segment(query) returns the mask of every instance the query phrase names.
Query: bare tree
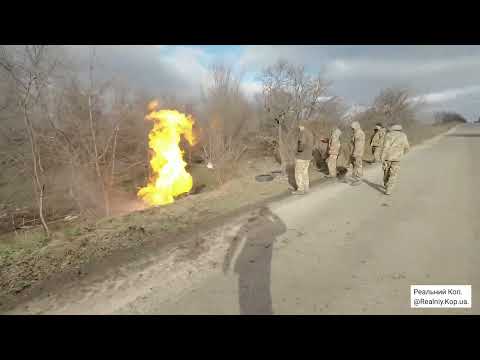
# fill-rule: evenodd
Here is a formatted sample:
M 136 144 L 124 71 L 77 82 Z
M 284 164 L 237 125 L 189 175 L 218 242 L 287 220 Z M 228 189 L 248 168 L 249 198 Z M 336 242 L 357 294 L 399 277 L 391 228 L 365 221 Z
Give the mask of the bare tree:
M 319 75 L 315 76 L 309 75 L 303 66 L 296 66 L 283 60 L 281 60 L 274 65 L 267 68 L 263 71 L 262 77 L 264 101 L 265 110 L 269 115 L 273 127 L 277 129 L 279 150 L 283 173 L 286 174 L 286 170 L 287 164 L 293 162 L 294 150 L 296 142 L 297 131 L 300 121 L 309 120 L 320 110 L 328 89 L 328 85 Z
M 106 177 L 103 176 L 100 164 L 101 159 L 107 152 L 110 141 L 107 142 L 105 149 L 101 154 L 99 153 L 97 137 L 97 120 L 94 115 L 94 110 L 98 96 L 99 96 L 101 91 L 104 90 L 105 85 L 99 89 L 96 88 L 94 81 L 94 72 L 96 57 L 95 47 L 93 45 L 90 49 L 89 66 L 89 84 L 87 92 L 88 104 L 89 127 L 93 150 L 93 156 L 97 178 L 100 185 L 104 200 L 105 213 L 108 217 L 110 214 L 110 201 L 106 181 Z
M 458 123 L 466 123 L 468 122 L 464 116 L 456 112 L 452 111 L 440 111 L 434 113 L 434 120 L 436 124 Z
M 415 119 L 416 114 L 423 104 L 423 102 L 419 100 L 413 100 L 412 93 L 410 90 L 401 88 L 388 88 L 381 91 L 374 101 L 372 110 L 376 111 L 378 114 L 382 114 L 387 124 L 401 123 L 406 125 L 412 123 Z
M 325 132 L 328 132 L 332 127 L 337 126 L 342 126 L 342 121 L 345 116 L 347 108 L 345 104 L 341 98 L 334 96 L 329 97 L 325 97 L 322 102 L 319 103 L 318 108 L 315 114 L 311 119 L 311 124 L 310 128 L 318 137 L 325 136 Z
M 240 89 L 240 79 L 234 75 L 229 67 L 222 65 L 213 65 L 210 70 L 212 81 L 212 85 L 207 89 L 203 99 L 204 105 L 203 121 L 201 125 L 200 141 L 202 146 L 204 162 L 211 164 L 216 174 L 219 183 L 223 183 L 226 179 L 227 172 L 235 167 L 240 157 L 246 149 L 242 136 L 243 136 L 246 122 L 250 115 L 250 109 L 248 103 Z
M 0 49 L 0 66 L 13 80 L 15 84 L 16 106 L 21 111 L 24 122 L 25 131 L 29 140 L 32 159 L 34 189 L 38 199 L 39 215 L 44 230 L 47 237 L 51 236 L 49 230 L 44 214 L 44 207 L 45 185 L 41 175 L 43 171 L 41 156 L 38 145 L 36 129 L 31 118 L 31 112 L 37 106 L 42 93 L 47 85 L 49 84 L 49 80 L 57 64 L 55 59 L 49 58 L 48 47 L 41 45 L 27 45 L 22 47 L 8 47 L 2 46 Z
M 110 205 L 110 189 L 113 182 L 111 168 L 116 161 L 112 152 L 117 152 L 117 141 L 120 117 L 111 112 L 109 117 L 104 112 L 105 105 L 101 101 L 109 87 L 109 83 L 98 85 L 94 82 L 93 76 L 94 66 L 94 55 L 92 50 L 90 59 L 88 84 L 84 87 L 74 73 L 63 86 L 58 88 L 52 107 L 52 116 L 48 118 L 48 123 L 53 131 L 54 141 L 49 145 L 49 149 L 58 153 L 56 165 L 70 168 L 68 195 L 76 204 L 81 213 L 95 210 L 97 216 L 99 212 L 108 216 L 111 212 Z

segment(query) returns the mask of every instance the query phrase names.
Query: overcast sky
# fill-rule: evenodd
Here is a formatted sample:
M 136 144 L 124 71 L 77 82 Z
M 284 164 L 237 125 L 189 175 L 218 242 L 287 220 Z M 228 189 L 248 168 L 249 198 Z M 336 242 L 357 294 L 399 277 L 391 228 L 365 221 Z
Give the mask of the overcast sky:
M 423 96 L 433 110 L 452 110 L 460 112 L 470 120 L 476 120 L 480 115 L 480 46 L 414 46 L 410 45 L 398 46 L 387 45 L 316 46 L 263 46 L 213 45 L 149 46 L 127 45 L 124 46 L 96 46 L 102 71 L 118 78 L 124 78 L 133 86 L 137 86 L 158 94 L 169 93 L 179 96 L 196 96 L 208 80 L 208 66 L 214 63 L 225 63 L 233 66 L 236 71 L 243 74 L 243 88 L 251 94 L 259 89 L 258 75 L 264 67 L 273 64 L 279 59 L 285 59 L 295 63 L 305 65 L 308 70 L 314 72 L 321 71 L 326 79 L 332 81 L 331 93 L 343 97 L 348 104 L 368 105 L 383 87 L 400 86 L 411 88 L 417 96 Z M 78 62 L 84 61 L 88 47 L 78 46 L 69 46 Z

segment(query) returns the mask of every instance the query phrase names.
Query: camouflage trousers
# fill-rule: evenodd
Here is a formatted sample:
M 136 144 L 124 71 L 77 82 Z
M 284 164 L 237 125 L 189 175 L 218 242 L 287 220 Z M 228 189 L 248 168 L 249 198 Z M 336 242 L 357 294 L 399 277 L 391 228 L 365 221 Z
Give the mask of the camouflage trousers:
M 295 164 L 295 178 L 297 185 L 297 191 L 304 192 L 308 192 L 309 190 L 309 174 L 308 169 L 309 171 L 310 160 L 306 160 L 296 159 Z
M 337 163 L 338 155 L 329 155 L 326 162 L 328 167 L 329 173 L 330 176 L 335 177 L 337 176 Z
M 354 178 L 359 179 L 363 176 L 363 161 L 362 157 L 353 157 L 352 155 L 351 162 L 351 166 L 353 166 L 352 175 Z
M 372 153 L 374 158 L 374 162 L 376 163 L 380 163 L 381 161 L 381 147 L 379 146 L 373 146 L 372 149 Z
M 384 180 L 383 178 L 385 190 L 387 191 L 391 191 L 394 187 L 398 178 L 398 176 L 400 168 L 400 162 L 398 161 L 385 161 L 383 165 L 384 175 Z

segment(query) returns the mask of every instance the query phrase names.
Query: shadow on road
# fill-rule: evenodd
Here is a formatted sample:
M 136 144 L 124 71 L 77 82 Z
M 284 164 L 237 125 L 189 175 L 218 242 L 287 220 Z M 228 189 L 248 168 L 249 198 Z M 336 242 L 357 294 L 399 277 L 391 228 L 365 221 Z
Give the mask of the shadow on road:
M 245 315 L 269 315 L 273 313 L 271 294 L 271 265 L 273 246 L 278 236 L 286 232 L 287 228 L 280 218 L 271 212 L 268 208 L 264 207 L 256 215 L 251 217 L 248 221 L 239 231 L 234 238 L 224 260 L 223 269 L 225 274 L 234 262 L 233 271 L 239 275 L 238 282 L 238 286 L 240 314 Z M 235 261 L 235 254 L 240 252 Z
M 318 171 L 326 175 L 330 174 L 329 173 L 327 164 L 325 160 L 325 156 L 320 150 L 316 149 L 313 152 L 313 159 L 312 164 L 316 171 Z
M 295 189 L 297 189 L 297 186 L 295 176 L 295 165 L 293 164 L 288 164 L 286 167 L 286 169 L 288 180 L 289 185 Z
M 376 190 L 384 194 L 385 191 L 383 186 L 382 185 L 373 183 L 365 179 L 363 179 L 363 182 L 371 187 Z

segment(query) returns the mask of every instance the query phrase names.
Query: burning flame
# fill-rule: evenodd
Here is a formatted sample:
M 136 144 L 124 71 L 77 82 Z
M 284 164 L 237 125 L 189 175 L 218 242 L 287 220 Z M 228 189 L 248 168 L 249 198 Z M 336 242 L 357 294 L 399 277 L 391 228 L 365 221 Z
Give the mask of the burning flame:
M 191 175 L 185 169 L 186 164 L 183 158 L 183 152 L 179 146 L 181 134 L 192 145 L 196 142 L 192 130 L 194 120 L 190 115 L 186 115 L 175 110 L 161 110 L 157 111 L 158 103 L 154 101 L 150 103 L 148 107 L 150 112 L 145 118 L 154 122 L 154 126 L 149 135 L 149 146 L 153 151 L 153 155 L 150 161 L 150 164 L 154 174 L 149 184 L 138 191 L 138 196 L 150 205 L 164 205 L 174 202 L 174 197 L 190 191 L 192 187 L 193 183 Z

